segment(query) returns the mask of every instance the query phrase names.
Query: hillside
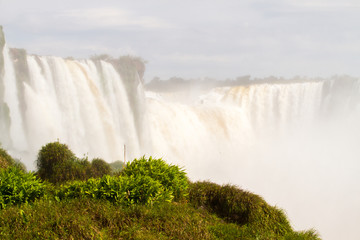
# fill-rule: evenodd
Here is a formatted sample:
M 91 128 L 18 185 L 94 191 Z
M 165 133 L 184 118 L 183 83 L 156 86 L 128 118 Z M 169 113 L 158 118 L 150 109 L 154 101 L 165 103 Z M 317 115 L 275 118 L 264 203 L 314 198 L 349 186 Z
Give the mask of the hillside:
M 91 169 L 93 161 L 86 165 L 86 159 L 77 159 L 63 143 L 49 143 L 40 150 L 37 162 L 38 169 L 36 173 L 24 171 L 2 148 L 0 158 L 4 163 L 0 173 L 1 208 L 0 213 L 0 239 L 7 239 L 320 239 L 314 230 L 299 232 L 293 230 L 283 210 L 269 205 L 259 196 L 231 185 L 220 185 L 209 182 L 191 182 L 187 177 L 185 171 L 177 166 L 168 164 L 161 159 L 146 158 L 136 159 L 126 165 L 124 169 L 100 176 L 93 177 L 91 171 L 84 171 L 87 175 L 78 175 L 82 178 L 77 180 L 73 173 L 79 173 L 79 169 Z M 54 178 L 43 174 L 42 168 L 50 162 L 46 167 L 54 173 L 59 163 L 67 168 L 70 179 L 64 178 L 60 181 L 54 182 Z

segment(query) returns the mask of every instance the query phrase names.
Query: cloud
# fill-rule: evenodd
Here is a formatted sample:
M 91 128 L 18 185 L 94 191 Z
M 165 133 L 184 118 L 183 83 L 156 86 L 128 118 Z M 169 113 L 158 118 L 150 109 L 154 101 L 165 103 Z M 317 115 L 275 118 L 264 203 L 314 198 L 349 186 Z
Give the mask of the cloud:
M 225 55 L 215 55 L 195 54 L 186 54 L 174 53 L 174 54 L 163 56 L 161 56 L 162 59 L 167 60 L 178 63 L 206 63 L 226 63 L 231 62 L 235 59 L 231 56 Z
M 318 9 L 332 9 L 347 8 L 360 7 L 360 3 L 359 1 L 349 0 L 340 1 L 334 0 L 308 0 L 299 1 L 291 0 L 292 4 L 291 5 L 298 7 L 302 7 Z
M 79 32 L 88 31 L 101 30 L 126 29 L 151 30 L 162 29 L 168 29 L 172 27 L 171 24 L 157 17 L 152 16 L 120 8 L 112 7 L 113 8 L 104 7 L 100 8 L 87 8 L 65 9 L 55 9 L 31 11 L 24 12 L 13 20 L 13 24 L 18 25 L 24 29 L 24 30 L 36 32 L 52 32 L 56 31 L 60 32 L 73 31 Z
M 168 28 L 172 25 L 156 17 L 148 16 L 138 15 L 133 12 L 127 10 L 114 8 L 91 8 L 89 9 L 75 9 L 67 10 L 54 16 L 58 21 L 70 23 L 76 27 L 91 29 L 102 28 L 127 27 L 138 27 L 144 29 L 151 29 Z

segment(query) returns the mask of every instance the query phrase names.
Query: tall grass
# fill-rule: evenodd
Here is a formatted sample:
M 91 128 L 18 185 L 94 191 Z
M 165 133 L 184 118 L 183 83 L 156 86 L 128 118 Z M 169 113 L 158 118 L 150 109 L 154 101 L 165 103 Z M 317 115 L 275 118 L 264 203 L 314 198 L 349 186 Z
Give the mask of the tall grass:
M 206 181 L 193 183 L 191 184 L 189 190 L 189 200 L 196 208 L 204 208 L 229 222 L 235 223 L 243 228 L 237 233 L 244 239 L 278 239 L 291 236 L 296 236 L 300 239 L 317 239 L 318 237 L 315 232 L 311 231 L 302 233 L 295 233 L 291 227 L 284 212 L 280 209 L 269 205 L 258 195 L 245 191 L 235 186 L 229 185 L 219 186 L 221 185 Z M 215 227 L 214 231 L 221 235 L 224 229 Z M 304 238 L 304 236 L 309 236 L 309 238 Z
M 122 207 L 114 205 L 107 201 L 100 200 L 79 199 L 81 200 L 70 200 L 57 203 L 48 201 L 38 201 L 31 205 L 24 205 L 21 209 L 16 207 L 5 209 L 0 212 L 0 238 L 3 239 L 195 239 L 215 239 L 215 238 L 208 226 L 220 220 L 207 213 L 198 211 L 186 204 L 173 204 L 165 203 L 151 207 L 146 207 L 142 205 L 135 205 L 131 207 Z

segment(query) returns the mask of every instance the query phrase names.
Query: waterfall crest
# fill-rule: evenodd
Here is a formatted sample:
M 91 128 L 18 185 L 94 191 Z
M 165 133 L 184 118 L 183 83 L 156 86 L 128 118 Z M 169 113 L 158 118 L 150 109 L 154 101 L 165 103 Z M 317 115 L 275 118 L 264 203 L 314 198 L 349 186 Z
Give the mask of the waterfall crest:
M 127 146 L 130 158 L 137 157 L 141 154 L 141 149 L 148 149 L 141 137 L 147 137 L 141 130 L 144 122 L 140 121 L 143 108 L 134 109 L 131 105 L 136 104 L 144 105 L 142 86 L 138 74 L 130 82 L 123 79 L 115 64 L 101 60 L 74 60 L 50 57 L 27 55 L 25 51 L 17 49 L 10 49 L 3 43 L 1 58 L 3 63 L 1 70 L 0 89 L 2 94 L 0 101 L 1 111 L 0 126 L 3 131 L 0 137 L 1 144 L 16 156 L 20 158 L 31 155 L 32 159 L 23 159 L 26 165 L 32 167 L 38 150 L 46 143 L 57 140 L 67 143 L 74 152 L 80 156 L 101 157 L 108 161 L 123 160 L 123 145 Z M 133 93 L 129 93 L 128 88 L 141 89 Z

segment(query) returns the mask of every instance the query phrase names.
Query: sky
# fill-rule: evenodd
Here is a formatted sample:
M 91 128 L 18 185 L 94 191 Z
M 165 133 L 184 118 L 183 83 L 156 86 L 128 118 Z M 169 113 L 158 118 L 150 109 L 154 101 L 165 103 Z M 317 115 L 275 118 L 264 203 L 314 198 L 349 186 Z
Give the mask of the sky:
M 115 57 L 128 54 L 139 56 L 148 62 L 144 81 L 149 81 L 156 76 L 165 79 L 172 77 L 193 78 L 211 78 L 224 79 L 247 75 L 254 77 L 263 77 L 272 76 L 289 78 L 296 76 L 319 77 L 329 77 L 336 74 L 345 74 L 360 77 L 360 2 L 356 0 L 218 0 L 67 0 L 58 1 L 38 0 L 0 0 L 0 24 L 4 29 L 7 44 L 11 47 L 24 48 L 31 54 L 52 55 L 64 57 L 87 58 L 96 54 L 109 54 Z

